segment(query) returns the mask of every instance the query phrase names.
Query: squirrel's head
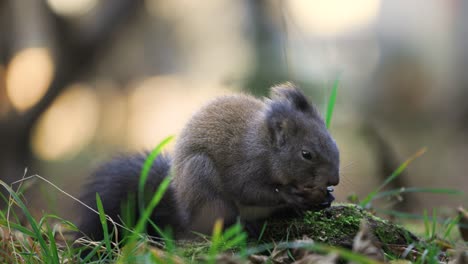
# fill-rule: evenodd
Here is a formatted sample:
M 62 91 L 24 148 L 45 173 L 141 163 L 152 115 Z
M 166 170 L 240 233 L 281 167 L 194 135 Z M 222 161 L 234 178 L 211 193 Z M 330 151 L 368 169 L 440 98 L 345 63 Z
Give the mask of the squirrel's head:
M 339 152 L 336 144 L 329 133 L 323 120 L 320 114 L 312 104 L 310 104 L 303 92 L 292 84 L 287 83 L 272 88 L 271 98 L 267 102 L 267 109 L 266 120 L 272 148 L 272 163 L 275 178 L 281 184 L 287 185 L 291 184 L 300 188 L 315 189 L 321 193 L 326 193 L 327 186 L 333 186 L 339 184 Z

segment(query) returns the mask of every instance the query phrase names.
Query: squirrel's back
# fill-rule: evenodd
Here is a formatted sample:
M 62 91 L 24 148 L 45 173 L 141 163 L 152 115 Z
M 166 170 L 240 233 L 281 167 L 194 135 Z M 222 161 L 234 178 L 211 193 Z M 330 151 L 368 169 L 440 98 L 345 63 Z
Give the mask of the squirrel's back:
M 244 139 L 249 125 L 256 117 L 260 115 L 265 106 L 264 102 L 251 96 L 243 95 L 231 95 L 217 98 L 206 105 L 193 115 L 178 138 L 175 154 L 175 163 L 179 162 L 180 158 L 189 156 L 190 152 L 198 153 L 202 151 L 210 153 L 215 157 L 220 156 L 224 157 L 225 159 L 231 155 L 236 155 L 239 148 L 238 146 Z

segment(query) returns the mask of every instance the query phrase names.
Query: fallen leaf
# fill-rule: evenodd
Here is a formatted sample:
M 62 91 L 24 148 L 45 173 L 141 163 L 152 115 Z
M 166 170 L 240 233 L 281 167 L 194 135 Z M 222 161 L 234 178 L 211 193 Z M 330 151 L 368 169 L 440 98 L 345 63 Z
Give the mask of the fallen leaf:
M 280 249 L 277 247 L 275 247 L 272 252 L 270 258 L 273 263 L 278 264 L 283 264 L 290 263 L 290 258 L 288 255 L 288 251 L 291 250 L 286 248 Z
M 233 254 L 223 254 L 218 256 L 217 255 L 215 263 L 218 264 L 237 264 L 244 263 L 244 262 L 237 258 L 233 256 L 231 255 Z
M 334 264 L 338 263 L 339 258 L 337 254 L 321 255 L 319 254 L 314 254 L 312 253 L 292 263 L 295 264 Z
M 384 260 L 384 256 L 383 251 L 377 239 L 372 232 L 372 231 L 367 222 L 368 221 L 362 220 L 360 226 L 360 230 L 356 235 L 354 239 L 352 248 L 354 252 L 364 255 L 375 260 L 382 261 Z
M 468 264 L 468 251 L 464 250 L 461 250 L 454 259 L 448 262 L 450 264 Z
M 465 242 L 468 242 L 468 213 L 463 207 L 459 207 L 458 210 L 460 216 L 460 220 L 458 226 L 462 237 Z
M 254 264 L 260 264 L 269 263 L 269 257 L 262 255 L 251 255 L 248 257 L 249 263 Z
M 153 256 L 156 259 L 160 261 L 162 262 L 160 263 L 166 263 L 183 264 L 184 262 L 180 257 L 173 255 L 172 255 L 165 251 L 154 247 L 150 247 L 149 251 Z

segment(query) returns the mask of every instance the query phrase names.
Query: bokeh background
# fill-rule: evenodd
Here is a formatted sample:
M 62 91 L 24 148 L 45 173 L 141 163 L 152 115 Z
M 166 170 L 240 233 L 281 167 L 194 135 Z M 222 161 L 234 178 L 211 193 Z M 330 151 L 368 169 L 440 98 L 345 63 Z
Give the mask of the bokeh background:
M 215 96 L 240 92 L 266 96 L 270 86 L 290 80 L 300 85 L 321 110 L 325 109 L 333 82 L 339 81 L 338 98 L 330 131 L 338 142 L 342 157 L 342 180 L 336 191 L 339 201 L 345 201 L 351 193 L 361 198 L 376 188 L 400 164 L 421 148 L 427 147 L 428 153 L 417 159 L 390 187 L 448 188 L 468 192 L 468 71 L 468 2 L 461 0 L 358 0 L 350 1 L 328 0 L 273 0 L 269 1 L 227 0 L 2 0 L 0 4 L 0 179 L 11 183 L 23 177 L 38 174 L 76 197 L 89 172 L 100 163 L 117 154 L 151 149 L 166 136 L 177 134 L 194 111 Z M 37 179 L 31 182 L 26 193 L 30 207 L 38 213 L 53 212 L 74 219 L 74 202 L 49 184 Z M 451 196 L 431 194 L 407 194 L 402 202 L 396 197 L 382 201 L 381 207 L 420 214 L 426 209 L 450 210 L 467 203 L 466 195 Z

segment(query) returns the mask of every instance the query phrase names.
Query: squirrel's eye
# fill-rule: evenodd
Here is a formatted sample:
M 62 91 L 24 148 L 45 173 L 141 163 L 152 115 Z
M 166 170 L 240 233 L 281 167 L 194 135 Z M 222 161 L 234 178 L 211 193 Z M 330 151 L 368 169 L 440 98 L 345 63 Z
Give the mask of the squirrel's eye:
M 308 151 L 302 150 L 302 156 L 304 159 L 311 160 L 312 158 L 312 154 Z

